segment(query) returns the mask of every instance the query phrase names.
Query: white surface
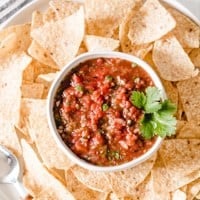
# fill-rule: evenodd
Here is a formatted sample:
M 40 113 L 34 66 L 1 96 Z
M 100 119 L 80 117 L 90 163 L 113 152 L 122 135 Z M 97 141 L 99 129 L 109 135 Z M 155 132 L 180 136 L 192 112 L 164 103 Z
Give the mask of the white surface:
M 24 7 L 20 12 L 18 12 L 6 22 L 2 26 L 1 24 L 0 29 L 6 26 L 11 25 L 23 23 L 27 22 L 31 20 L 31 13 L 35 10 L 44 10 L 47 6 L 49 0 L 37 0 L 30 4 L 29 5 Z M 188 7 L 196 16 L 196 17 L 190 12 L 189 11 L 178 4 L 176 4 L 175 0 L 166 0 L 164 1 L 169 1 L 173 4 L 178 8 L 185 12 L 188 16 L 192 16 L 192 17 L 196 22 L 198 21 L 197 16 L 200 20 L 200 0 L 178 0 L 184 5 Z M 19 196 L 17 195 L 16 191 L 12 185 L 0 184 L 0 200 L 19 200 Z

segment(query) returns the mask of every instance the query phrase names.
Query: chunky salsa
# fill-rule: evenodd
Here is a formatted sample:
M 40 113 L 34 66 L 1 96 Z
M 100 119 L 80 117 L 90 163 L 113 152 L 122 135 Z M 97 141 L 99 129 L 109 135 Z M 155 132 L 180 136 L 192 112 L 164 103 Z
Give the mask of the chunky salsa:
M 56 95 L 54 107 L 54 115 L 57 129 L 63 140 L 72 151 L 81 158 L 93 164 L 103 166 L 109 166 L 118 165 L 129 161 L 143 154 L 153 145 L 155 138 L 147 140 L 142 137 L 139 128 L 139 121 L 143 115 L 143 111 L 135 107 L 130 100 L 131 93 L 134 91 L 143 91 L 149 86 L 155 85 L 149 75 L 140 67 L 128 61 L 116 58 L 99 58 L 87 61 L 76 67 L 64 80 L 61 84 Z

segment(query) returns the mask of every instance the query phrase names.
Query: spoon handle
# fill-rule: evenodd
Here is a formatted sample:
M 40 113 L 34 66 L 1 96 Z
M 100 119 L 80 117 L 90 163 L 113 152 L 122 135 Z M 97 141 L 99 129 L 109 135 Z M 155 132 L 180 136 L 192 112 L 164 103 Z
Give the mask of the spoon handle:
M 18 192 L 20 196 L 21 200 L 31 200 L 32 198 L 32 197 L 27 191 L 21 182 L 17 181 L 14 183 L 14 186 Z

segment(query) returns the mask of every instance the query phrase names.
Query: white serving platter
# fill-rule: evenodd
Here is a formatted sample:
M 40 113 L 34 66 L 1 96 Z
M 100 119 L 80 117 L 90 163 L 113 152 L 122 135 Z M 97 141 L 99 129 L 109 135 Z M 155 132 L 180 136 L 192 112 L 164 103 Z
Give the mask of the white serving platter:
M 35 0 L 24 7 L 20 10 L 8 20 L 0 26 L 0 30 L 11 25 L 14 25 L 26 23 L 31 21 L 31 16 L 32 12 L 36 10 L 43 11 L 48 7 L 48 4 L 49 0 Z M 0 184 L 0 200 L 19 200 L 19 197 L 14 187 L 10 184 Z M 174 7 L 189 17 L 200 26 L 200 20 L 190 11 L 182 5 L 176 1 L 174 0 L 162 0 L 173 7 Z M 1 171 L 1 167 L 0 165 L 0 169 Z

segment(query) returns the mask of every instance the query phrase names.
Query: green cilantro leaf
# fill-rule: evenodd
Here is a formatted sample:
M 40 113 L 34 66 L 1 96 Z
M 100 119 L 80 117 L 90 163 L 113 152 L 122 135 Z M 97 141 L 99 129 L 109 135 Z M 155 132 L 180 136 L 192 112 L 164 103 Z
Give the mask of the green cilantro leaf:
M 108 74 L 105 78 L 105 80 L 110 82 L 111 81 L 113 80 L 113 77 L 109 75 Z
M 150 114 L 145 114 L 141 121 L 141 125 L 140 130 L 142 134 L 142 135 L 145 139 L 149 139 L 153 137 L 154 135 L 154 124 L 151 123 L 152 119 L 152 115 Z
M 148 87 L 145 91 L 145 95 L 143 92 L 133 91 L 131 95 L 130 99 L 133 105 L 139 108 L 144 110 L 144 115 L 140 122 L 140 130 L 142 135 L 145 139 L 149 139 L 157 135 L 161 137 L 163 137 L 170 136 L 174 134 L 176 129 L 176 119 L 173 115 L 176 111 L 176 106 L 168 100 L 161 101 L 161 94 L 158 88 L 154 87 Z
M 133 91 L 131 95 L 130 99 L 132 103 L 132 104 L 141 109 L 143 109 L 146 103 L 146 99 L 147 99 L 144 93 L 143 92 Z
M 168 100 L 165 100 L 162 104 L 161 111 L 165 111 L 164 112 L 172 115 L 175 114 L 176 110 L 177 110 L 176 105 L 172 103 Z
M 165 111 L 161 112 L 155 113 L 153 113 L 153 120 L 156 124 L 157 125 L 155 129 L 154 130 L 156 135 L 158 135 L 162 137 L 170 136 L 174 134 L 175 134 L 176 126 L 176 121 L 175 116 L 174 118 L 171 114 L 165 113 Z
M 108 104 L 104 103 L 102 106 L 102 110 L 105 111 L 107 111 L 109 108 Z
M 83 92 L 84 90 L 83 86 L 79 85 L 75 86 L 75 89 L 79 92 Z
M 154 87 L 149 87 L 145 90 L 147 99 L 146 103 L 145 108 L 146 113 L 152 113 L 157 111 L 162 108 L 161 107 L 160 101 L 161 99 L 161 94 L 158 88 Z

